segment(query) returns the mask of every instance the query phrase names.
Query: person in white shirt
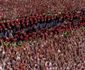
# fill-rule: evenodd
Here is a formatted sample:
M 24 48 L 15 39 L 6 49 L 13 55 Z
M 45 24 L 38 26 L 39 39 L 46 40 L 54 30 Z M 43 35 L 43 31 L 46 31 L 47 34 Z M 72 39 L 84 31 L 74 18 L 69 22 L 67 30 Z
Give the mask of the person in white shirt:
M 4 70 L 2 66 L 0 64 L 0 70 Z

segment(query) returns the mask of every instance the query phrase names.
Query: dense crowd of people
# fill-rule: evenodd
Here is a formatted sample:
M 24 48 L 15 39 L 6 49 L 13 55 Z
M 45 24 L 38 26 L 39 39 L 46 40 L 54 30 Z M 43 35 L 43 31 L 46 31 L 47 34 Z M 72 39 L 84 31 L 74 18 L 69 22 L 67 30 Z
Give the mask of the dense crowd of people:
M 30 16 L 26 15 L 25 17 L 21 17 L 15 20 L 11 20 L 3 21 L 0 22 L 0 69 L 3 70 L 84 70 L 85 68 L 85 31 L 85 9 L 83 8 L 81 9 L 71 10 L 67 10 L 56 13 L 51 14 L 51 13 L 46 14 L 46 13 L 31 14 Z
M 85 27 L 82 27 L 78 29 L 73 29 L 69 30 L 67 35 L 63 35 L 61 31 L 58 35 L 52 36 L 49 35 L 46 39 L 44 38 L 40 39 L 42 38 L 36 38 L 38 39 L 34 40 L 23 42 L 23 45 L 19 46 L 21 45 L 14 45 L 11 43 L 12 44 L 3 45 L 3 43 L 0 47 L 0 69 L 3 70 L 84 70 L 85 68 Z
M 58 34 L 60 30 L 61 31 L 67 30 L 71 28 L 79 28 L 81 26 L 85 26 L 85 10 L 84 8 L 82 9 L 72 10 L 66 11 L 68 10 L 60 12 L 54 14 L 48 13 L 49 14 L 43 13 L 33 14 L 29 16 L 27 14 L 25 17 L 21 17 L 15 20 L 3 21 L 0 22 L 0 41 L 7 41 L 5 40 L 9 41 L 14 42 L 12 41 L 17 41 L 22 40 L 20 41 L 29 40 L 33 38 L 35 39 L 37 37 L 42 37 L 40 38 L 44 37 L 48 37 L 46 36 L 51 35 Z
M 14 19 L 20 16 L 22 16 L 27 13 L 40 12 L 40 11 L 45 12 L 51 11 L 52 12 L 55 10 L 59 11 L 62 10 L 71 8 L 75 9 L 76 8 L 81 8 L 85 6 L 85 0 L 0 0 L 0 21 L 2 19 L 6 20 L 4 19 Z

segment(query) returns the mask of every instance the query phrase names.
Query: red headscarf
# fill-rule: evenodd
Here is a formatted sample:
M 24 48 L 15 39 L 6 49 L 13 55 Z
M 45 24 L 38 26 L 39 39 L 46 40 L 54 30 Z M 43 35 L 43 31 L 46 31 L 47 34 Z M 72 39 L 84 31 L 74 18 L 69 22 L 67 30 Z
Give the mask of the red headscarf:
M 0 30 L 2 27 L 3 26 L 0 26 Z
M 14 42 L 15 41 L 18 39 L 14 38 Z
M 84 20 L 82 19 L 84 18 L 80 17 L 80 21 Z
M 0 24 L 3 24 L 2 20 L 1 22 L 0 20 Z
M 74 10 L 70 10 L 72 11 L 70 12 L 74 14 Z
M 14 36 L 18 37 L 18 34 L 17 34 Z
M 20 36 L 20 39 L 23 39 L 23 36 Z
M 3 36 L 4 39 L 6 39 L 6 36 Z
M 13 20 L 10 20 L 10 24 L 14 23 L 13 22 Z
M 85 22 L 84 23 L 83 21 L 82 26 L 85 26 Z

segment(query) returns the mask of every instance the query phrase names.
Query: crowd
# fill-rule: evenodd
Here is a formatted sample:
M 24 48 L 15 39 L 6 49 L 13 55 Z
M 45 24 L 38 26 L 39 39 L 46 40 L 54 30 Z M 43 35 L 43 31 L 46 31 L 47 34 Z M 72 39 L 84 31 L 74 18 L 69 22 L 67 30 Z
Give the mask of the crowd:
M 0 69 L 3 70 L 84 70 L 85 68 L 85 31 L 85 10 L 83 7 L 82 9 L 68 10 L 63 11 L 56 13 L 51 14 L 51 13 L 46 14 L 46 13 L 31 14 L 30 16 L 27 15 L 23 17 L 19 17 L 18 19 L 14 20 L 1 21 L 0 24 L 0 61 Z
M 11 41 L 11 42 L 15 41 L 19 41 L 19 40 L 23 41 L 26 40 L 26 41 L 31 39 L 34 38 L 34 39 L 38 37 L 38 38 L 41 37 L 41 38 L 44 37 L 46 38 L 48 35 L 52 35 L 57 34 L 62 31 L 67 30 L 71 28 L 79 28 L 81 26 L 85 26 L 85 9 L 83 8 L 81 9 L 69 10 L 69 11 L 67 10 L 53 14 L 49 13 L 48 14 L 44 13 L 32 14 L 30 16 L 26 15 L 25 17 L 21 17 L 15 20 L 11 20 L 3 21 L 0 22 L 0 42 L 7 41 Z
M 21 45 L 13 45 L 12 43 L 5 45 L 2 44 L 0 47 L 0 69 L 3 70 L 84 70 L 85 68 L 85 27 L 82 27 L 78 29 L 73 29 L 69 30 L 67 35 L 65 35 L 61 32 L 58 33 L 60 34 L 53 36 L 49 35 L 46 39 L 44 38 L 40 39 L 42 38 L 36 38 L 38 39 L 34 40 L 23 42 L 23 45 L 19 46 Z
M 81 8 L 85 6 L 85 1 L 83 0 L 69 0 L 71 1 L 67 0 L 0 0 L 0 20 L 3 19 L 14 19 L 20 16 L 22 16 L 27 13 L 40 12 L 40 11 L 45 12 L 51 11 L 52 12 L 55 10 L 59 11 L 62 10 L 72 8 L 76 9 L 74 8 Z

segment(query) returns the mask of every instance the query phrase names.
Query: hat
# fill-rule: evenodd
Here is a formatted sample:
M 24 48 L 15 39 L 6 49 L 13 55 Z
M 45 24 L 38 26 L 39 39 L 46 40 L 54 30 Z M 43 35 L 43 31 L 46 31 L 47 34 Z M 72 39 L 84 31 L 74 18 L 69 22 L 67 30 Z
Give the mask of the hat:
M 20 36 L 20 39 L 23 39 L 23 36 Z
M 1 22 L 0 20 L 0 24 L 3 24 L 2 20 Z
M 6 39 L 6 36 L 4 36 L 2 37 Z
M 3 26 L 0 26 L 0 30 L 2 27 Z

